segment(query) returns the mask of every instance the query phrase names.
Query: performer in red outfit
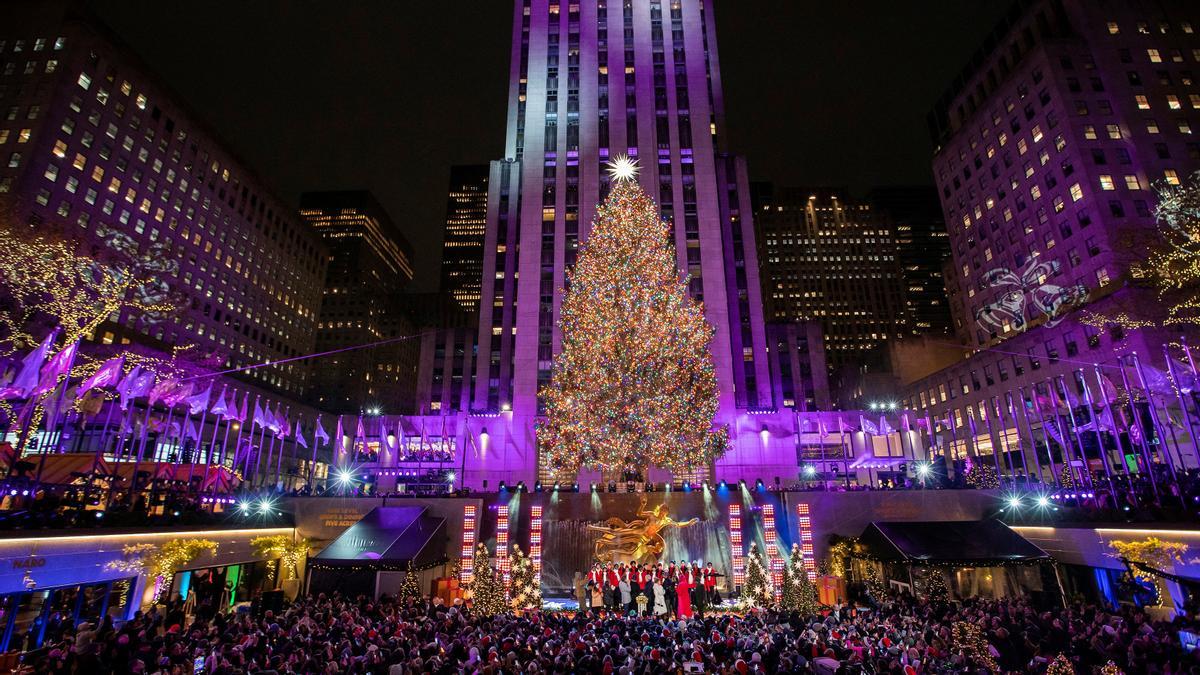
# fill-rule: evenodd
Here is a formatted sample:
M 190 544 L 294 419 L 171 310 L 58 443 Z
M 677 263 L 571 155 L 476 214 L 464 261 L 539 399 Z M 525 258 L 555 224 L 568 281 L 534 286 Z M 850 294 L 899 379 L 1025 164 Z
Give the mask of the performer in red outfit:
M 678 616 L 681 618 L 690 618 L 693 612 L 692 611 L 690 591 L 696 586 L 695 580 L 689 569 L 689 571 L 682 572 L 676 586 L 676 592 L 678 599 Z

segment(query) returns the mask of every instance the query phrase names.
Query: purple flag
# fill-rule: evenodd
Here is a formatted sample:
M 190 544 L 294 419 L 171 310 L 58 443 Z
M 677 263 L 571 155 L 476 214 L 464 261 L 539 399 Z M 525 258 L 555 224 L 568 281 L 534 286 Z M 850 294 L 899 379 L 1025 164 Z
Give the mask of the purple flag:
M 160 400 L 164 400 L 168 394 L 178 389 L 179 383 L 177 379 L 169 378 L 160 381 L 152 386 L 149 392 L 148 399 L 151 406 L 157 404 Z
M 879 435 L 880 431 L 875 425 L 868 421 L 862 416 L 860 414 L 860 427 L 863 432 L 873 435 Z
M 124 361 L 124 355 L 108 359 L 93 375 L 89 377 L 81 384 L 77 393 L 81 397 L 93 389 L 112 386 L 120 382 Z
M 225 418 L 230 409 L 226 399 L 224 386 L 221 393 L 219 393 L 210 410 L 211 413 Z
M 189 438 L 200 442 L 200 434 L 190 418 L 185 421 L 186 423 L 184 429 L 184 438 Z
M 340 454 L 344 452 L 345 446 L 345 436 L 341 416 L 339 415 L 335 432 L 334 441 L 334 448 L 336 453 Z M 339 457 L 335 457 L 335 462 L 341 458 Z
M 254 412 L 252 421 L 253 425 L 262 428 L 267 425 L 263 410 L 260 406 L 257 399 L 254 405 Z
M 248 410 L 249 392 L 246 392 L 239 410 L 237 418 L 239 422 L 244 423 L 247 421 L 248 415 Z M 236 402 L 236 396 L 235 398 L 235 404 Z
M 13 382 L 0 390 L 0 399 L 25 398 L 38 385 L 40 371 L 45 360 L 46 355 L 59 333 L 57 329 L 50 333 L 38 347 L 33 350 L 23 359 L 21 368 Z
M 149 393 L 154 385 L 155 376 L 152 372 L 142 370 L 140 366 L 135 366 L 126 376 L 117 387 L 120 398 L 122 410 L 127 410 L 131 402 Z
M 66 346 L 49 359 L 41 371 L 40 381 L 32 393 L 37 394 L 53 389 L 57 385 L 59 377 L 69 375 L 79 344 L 78 340 Z
M 302 432 L 300 422 L 298 419 L 295 424 L 294 435 L 295 440 L 298 445 L 306 449 L 308 448 L 307 442 Z
M 185 402 L 193 394 L 194 386 L 191 382 L 185 384 L 168 393 L 163 397 L 163 401 L 167 406 L 172 408 Z
M 318 416 L 314 433 L 315 440 L 322 442 L 328 443 L 330 439 L 327 432 L 323 427 Z
M 195 415 L 200 414 L 206 411 L 211 394 L 212 385 L 211 382 L 206 390 L 200 393 L 185 398 L 183 402 L 189 407 L 189 415 Z
M 879 434 L 892 434 L 895 430 L 886 419 L 886 416 L 881 416 L 879 426 Z

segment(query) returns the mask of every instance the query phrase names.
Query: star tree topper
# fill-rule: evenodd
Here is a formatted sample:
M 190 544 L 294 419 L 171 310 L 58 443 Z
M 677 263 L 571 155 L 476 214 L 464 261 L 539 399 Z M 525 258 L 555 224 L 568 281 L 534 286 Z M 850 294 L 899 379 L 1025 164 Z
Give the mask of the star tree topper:
M 625 154 L 621 154 L 608 162 L 607 165 L 610 178 L 616 181 L 633 180 L 637 177 L 640 167 L 636 158 L 632 158 Z

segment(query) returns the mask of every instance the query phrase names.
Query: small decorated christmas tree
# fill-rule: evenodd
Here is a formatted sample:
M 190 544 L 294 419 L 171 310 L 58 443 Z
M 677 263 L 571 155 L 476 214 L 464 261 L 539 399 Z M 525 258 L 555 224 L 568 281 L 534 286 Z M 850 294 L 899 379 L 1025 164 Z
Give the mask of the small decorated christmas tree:
M 742 588 L 741 603 L 743 607 L 749 609 L 770 607 L 773 603 L 773 591 L 770 580 L 757 549 L 756 543 L 751 543 L 746 555 L 746 565 L 745 580 Z
M 473 600 L 473 607 L 476 613 L 486 616 L 496 615 L 507 611 L 508 605 L 506 601 L 503 580 L 492 567 L 490 555 L 485 545 L 481 542 L 477 545 L 473 562 L 473 577 L 469 585 Z
M 1049 665 L 1046 671 L 1046 675 L 1075 675 L 1075 669 L 1071 662 L 1064 654 L 1060 653 L 1056 657 Z
M 405 600 L 419 599 L 421 596 L 416 571 L 411 560 L 408 563 L 406 573 L 401 587 L 399 593 L 400 599 Z
M 517 612 L 530 609 L 540 609 L 542 604 L 540 582 L 535 572 L 531 558 L 521 552 L 520 547 L 514 546 L 513 549 L 511 575 L 511 599 L 510 604 L 513 610 Z
M 1000 487 L 1000 483 L 994 467 L 977 461 L 965 474 L 965 482 L 969 485 L 978 489 L 994 489 Z
M 788 561 L 784 568 L 781 598 L 781 609 L 799 612 L 807 616 L 816 615 L 819 605 L 816 586 L 809 578 L 801 549 L 798 544 L 793 544 Z
M 939 568 L 935 567 L 927 568 L 924 584 L 924 595 L 927 600 L 931 602 L 944 602 L 948 600 L 949 594 L 948 588 L 946 584 L 943 571 Z
M 881 602 L 886 598 L 887 592 L 887 587 L 881 579 L 876 569 L 874 562 L 870 561 L 865 561 L 865 583 L 867 592 L 870 597 L 877 602 Z

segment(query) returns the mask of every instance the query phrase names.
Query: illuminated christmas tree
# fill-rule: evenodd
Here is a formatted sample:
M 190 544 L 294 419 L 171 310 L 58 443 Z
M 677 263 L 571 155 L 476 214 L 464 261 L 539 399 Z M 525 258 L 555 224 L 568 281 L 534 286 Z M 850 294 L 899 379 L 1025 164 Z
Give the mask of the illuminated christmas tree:
M 488 616 L 504 613 L 508 608 L 503 580 L 491 564 L 491 557 L 485 545 L 481 542 L 477 545 L 473 562 L 473 577 L 467 588 L 471 591 L 473 602 L 472 607 L 477 614 Z
M 515 612 L 530 609 L 540 609 L 542 604 L 540 582 L 535 572 L 531 558 L 521 552 L 520 547 L 514 546 L 512 556 L 510 605 Z
M 924 594 L 926 599 L 931 602 L 944 602 L 948 600 L 949 596 L 949 591 L 945 581 L 944 573 L 939 567 L 931 567 L 926 570 L 926 578 L 923 585 Z
M 728 444 L 728 430 L 712 428 L 718 405 L 718 389 L 710 349 L 713 332 L 700 303 L 688 296 L 686 279 L 680 278 L 668 223 L 661 220 L 657 206 L 635 181 L 636 163 L 622 156 L 610 164 L 614 183 L 609 197 L 599 208 L 589 236 L 568 279 L 561 310 L 562 349 L 554 361 L 552 382 L 541 391 L 548 415 L 538 434 L 540 449 L 552 470 L 572 471 L 584 466 L 606 470 L 657 466 L 679 474 L 705 466 L 723 454 Z
M 877 602 L 881 602 L 886 599 L 887 591 L 887 587 L 880 578 L 874 563 L 870 561 L 865 561 L 865 582 L 867 593 L 871 598 Z
M 421 594 L 416 573 L 411 559 L 408 564 L 404 579 L 401 587 L 399 591 L 399 597 L 403 600 L 417 599 L 421 598 Z
M 773 603 L 773 591 L 770 578 L 758 553 L 756 542 L 751 544 L 746 555 L 745 579 L 741 594 L 741 604 L 746 609 L 770 607 Z

